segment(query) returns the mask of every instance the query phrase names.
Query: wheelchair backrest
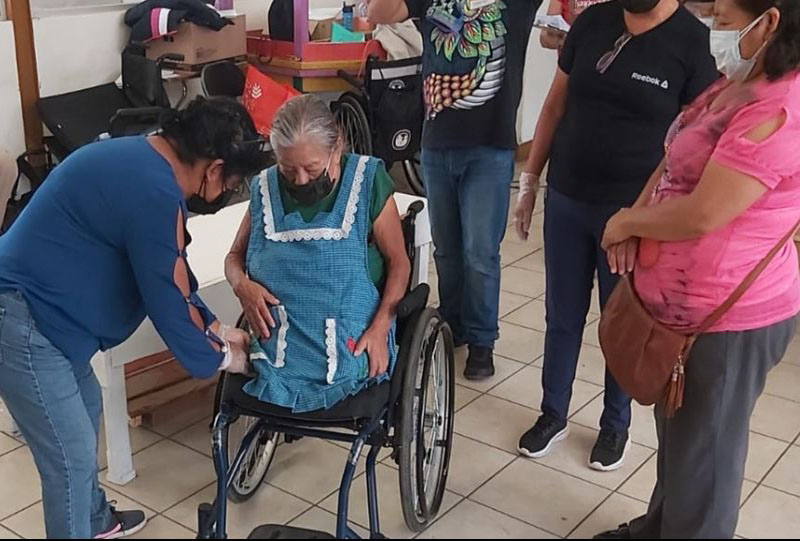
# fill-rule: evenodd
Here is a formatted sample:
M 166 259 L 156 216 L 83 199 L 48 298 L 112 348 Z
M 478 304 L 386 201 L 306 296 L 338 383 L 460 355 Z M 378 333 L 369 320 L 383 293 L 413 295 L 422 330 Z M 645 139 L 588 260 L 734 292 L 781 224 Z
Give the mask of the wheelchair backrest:
M 232 61 L 227 60 L 207 65 L 202 69 L 201 76 L 201 83 L 204 94 L 209 97 L 218 96 L 237 98 L 243 97 L 244 89 L 246 80 L 245 75 L 239 67 Z
M 152 106 L 170 108 L 170 103 L 162 79 L 161 67 L 158 61 L 148 59 L 140 49 L 133 47 L 128 47 L 121 54 L 123 91 L 134 107 L 147 107 Z
M 393 61 L 381 61 L 372 56 L 366 64 L 365 89 L 368 97 L 370 122 L 373 138 L 373 153 L 389 164 L 399 161 L 412 159 L 419 151 L 421 144 L 424 115 L 424 107 L 422 85 L 422 62 L 420 57 Z

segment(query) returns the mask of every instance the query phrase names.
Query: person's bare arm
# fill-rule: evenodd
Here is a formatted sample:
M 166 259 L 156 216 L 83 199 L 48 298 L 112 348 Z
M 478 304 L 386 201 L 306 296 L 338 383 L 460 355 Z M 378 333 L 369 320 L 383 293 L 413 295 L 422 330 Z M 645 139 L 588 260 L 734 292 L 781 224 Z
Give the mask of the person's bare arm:
M 646 238 L 661 241 L 681 241 L 699 238 L 724 227 L 744 212 L 769 190 L 759 179 L 722 164 L 712 158 L 706 167 L 698 184 L 692 193 L 653 205 L 624 209 L 615 215 L 607 225 L 603 241 L 604 247 L 616 244 L 632 237 Z M 776 133 L 787 122 L 785 113 L 754 127 L 744 137 L 754 143 L 761 143 Z
M 370 0 L 368 7 L 368 20 L 374 24 L 390 24 L 404 21 L 409 18 L 409 13 L 408 8 L 404 0 Z
M 743 213 L 767 191 L 767 187 L 757 179 L 712 161 L 708 165 L 700 181 L 694 191 L 688 195 L 667 200 L 655 205 L 639 207 L 622 210 L 609 221 L 603 241 L 604 246 L 619 243 L 631 237 L 647 238 L 662 241 L 680 241 L 696 239 L 722 228 Z
M 386 261 L 387 269 L 387 278 L 380 307 L 375 319 L 391 320 L 394 316 L 397 306 L 405 295 L 410 274 L 410 263 L 406 251 L 400 216 L 394 198 L 388 198 L 386 205 L 373 226 L 373 233 L 376 245 Z
M 666 160 L 664 157 L 649 179 L 647 183 L 634 204 L 633 207 L 640 207 L 647 206 L 650 202 L 659 182 L 666 171 Z
M 373 234 L 377 247 L 386 261 L 387 275 L 380 306 L 370 326 L 357 344 L 355 354 L 360 355 L 366 351 L 369 357 L 370 377 L 375 377 L 387 372 L 389 362 L 388 349 L 388 335 L 396 313 L 397 306 L 405 295 L 411 270 L 410 262 L 406 253 L 400 217 L 394 198 L 390 197 L 382 211 L 373 225 Z
M 556 73 L 538 119 L 530 153 L 523 169 L 527 172 L 540 176 L 548 160 L 556 131 L 566 109 L 567 96 L 569 80 L 569 75 L 559 68 Z
M 553 29 L 542 29 L 540 35 L 540 43 L 543 48 L 554 50 L 560 49 L 563 44 L 566 37 L 566 33 Z M 547 11 L 547 15 L 558 15 L 562 13 L 561 0 L 550 0 Z
M 246 271 L 246 255 L 249 243 L 251 225 L 251 221 L 249 213 L 245 213 L 231 248 L 225 259 L 224 270 L 226 278 L 235 292 L 242 282 L 248 278 Z
M 250 279 L 246 270 L 246 256 L 249 244 L 251 221 L 249 213 L 246 213 L 243 219 L 233 244 L 225 260 L 225 275 L 235 294 L 240 301 L 246 317 L 252 328 L 259 336 L 265 339 L 270 336 L 270 328 L 275 328 L 275 322 L 269 309 L 269 305 L 276 305 L 280 302 L 262 285 Z
M 636 264 L 640 247 L 640 239 L 637 237 L 632 237 L 620 243 L 609 245 L 605 247 L 607 258 L 611 272 L 615 274 L 625 274 L 633 271 Z M 652 200 L 652 196 L 658 184 L 666 169 L 666 160 L 662 158 L 662 161 L 653 173 L 634 204 L 632 208 L 635 208 L 647 206 Z M 643 242 L 650 242 L 646 240 Z

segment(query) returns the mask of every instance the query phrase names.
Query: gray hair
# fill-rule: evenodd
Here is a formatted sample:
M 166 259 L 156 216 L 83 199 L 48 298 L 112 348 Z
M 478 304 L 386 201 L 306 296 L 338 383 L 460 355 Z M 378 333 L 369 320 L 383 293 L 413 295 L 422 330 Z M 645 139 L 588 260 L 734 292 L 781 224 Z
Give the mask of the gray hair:
M 318 97 L 311 94 L 306 94 L 292 98 L 278 110 L 273 120 L 270 133 L 270 143 L 276 154 L 280 154 L 280 149 L 288 148 L 304 140 L 312 139 L 330 151 L 334 150 L 341 138 L 341 132 L 331 111 L 325 103 Z

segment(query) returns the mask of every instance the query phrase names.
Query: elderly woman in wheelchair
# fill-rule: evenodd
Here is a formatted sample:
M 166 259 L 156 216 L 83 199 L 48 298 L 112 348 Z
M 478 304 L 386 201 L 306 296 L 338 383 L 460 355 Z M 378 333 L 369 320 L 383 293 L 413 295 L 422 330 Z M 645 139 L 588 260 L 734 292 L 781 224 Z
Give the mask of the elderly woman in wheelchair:
M 429 289 L 424 283 L 409 293 L 410 257 L 413 253 L 415 206 L 402 222 L 392 193 L 392 181 L 380 160 L 345 153 L 341 131 L 329 109 L 318 98 L 308 95 L 289 100 L 274 118 L 270 139 L 278 163 L 253 180 L 250 206 L 226 262 L 226 274 L 244 309 L 244 317 L 252 335 L 251 356 L 256 378 L 225 377 L 218 388 L 213 443 L 218 483 L 216 503 L 200 505 L 199 538 L 223 538 L 226 534 L 226 499 L 243 502 L 256 492 L 272 462 L 280 433 L 288 444 L 302 435 L 352 443 L 352 450 L 342 478 L 336 532 L 337 538 L 356 538 L 348 526 L 349 490 L 363 449 L 369 446 L 366 473 L 370 533 L 380 539 L 375 463 L 381 447 L 390 447 L 399 466 L 401 501 L 407 526 L 420 532 L 436 517 L 444 494 L 452 440 L 454 393 L 453 345 L 450 330 L 435 310 L 425 307 Z M 313 538 L 322 534 L 280 526 L 262 526 L 250 538 Z
M 255 332 L 250 356 L 259 377 L 247 385 L 246 392 L 264 401 L 292 409 L 296 413 L 327 409 L 373 382 L 378 383 L 388 378 L 396 357 L 394 317 L 397 306 L 405 294 L 410 271 L 399 214 L 392 195 L 392 181 L 381 162 L 373 158 L 345 154 L 342 136 L 331 112 L 318 97 L 307 95 L 288 101 L 274 118 L 270 139 L 279 164 L 253 180 L 250 213 L 244 219 L 231 252 L 226 261 L 226 274 Z

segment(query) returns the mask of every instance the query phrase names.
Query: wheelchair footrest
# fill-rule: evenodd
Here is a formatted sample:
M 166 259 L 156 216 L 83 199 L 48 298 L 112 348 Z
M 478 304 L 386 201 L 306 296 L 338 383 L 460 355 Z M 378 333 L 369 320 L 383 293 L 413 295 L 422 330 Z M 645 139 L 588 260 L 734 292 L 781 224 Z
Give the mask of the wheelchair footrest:
M 335 539 L 335 537 L 329 534 L 324 532 L 281 525 L 263 525 L 256 528 L 248 537 L 248 539 L 291 539 L 295 540 L 304 539 Z

